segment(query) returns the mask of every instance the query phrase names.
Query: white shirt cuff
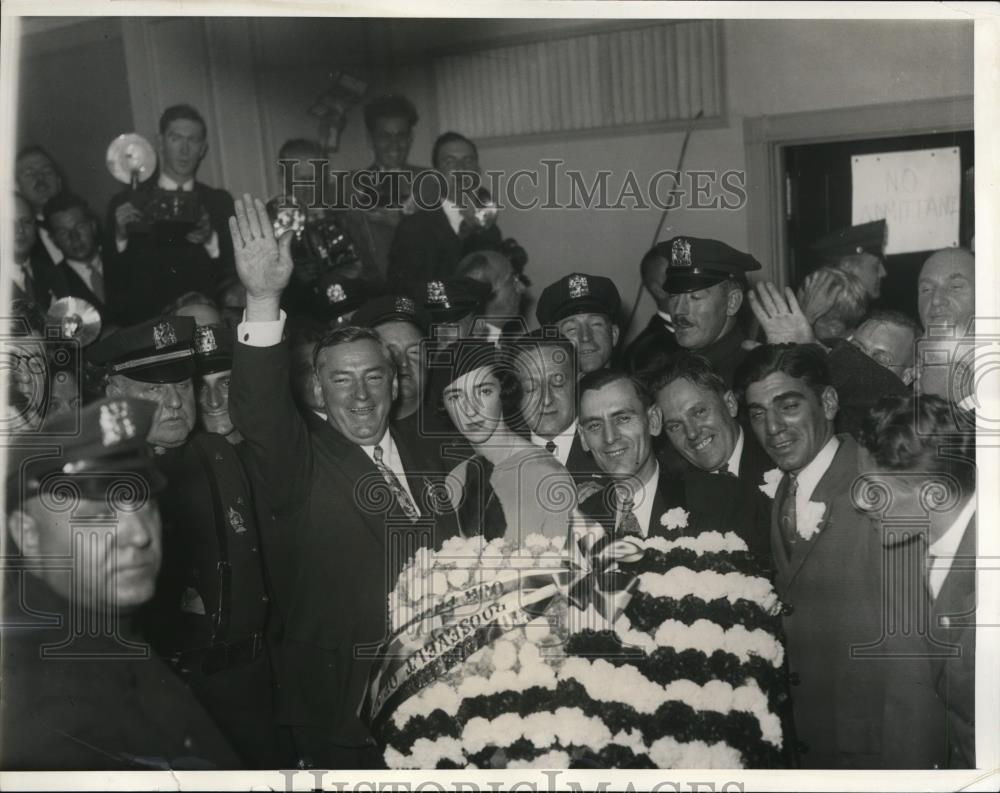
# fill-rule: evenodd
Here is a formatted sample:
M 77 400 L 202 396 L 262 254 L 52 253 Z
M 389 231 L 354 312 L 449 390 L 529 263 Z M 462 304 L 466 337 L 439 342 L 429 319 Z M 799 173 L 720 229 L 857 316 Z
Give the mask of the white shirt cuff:
M 213 230 L 211 235 L 208 241 L 204 243 L 204 247 L 211 259 L 217 259 L 220 255 L 219 240 L 217 232 Z
M 272 321 L 252 322 L 246 320 L 246 312 L 243 313 L 243 321 L 237 326 L 237 338 L 239 342 L 248 346 L 261 347 L 272 347 L 282 342 L 283 330 L 287 316 L 285 310 L 279 310 L 279 319 Z
M 123 253 L 126 249 L 128 245 L 128 238 L 123 240 L 116 238 L 116 248 L 119 253 Z

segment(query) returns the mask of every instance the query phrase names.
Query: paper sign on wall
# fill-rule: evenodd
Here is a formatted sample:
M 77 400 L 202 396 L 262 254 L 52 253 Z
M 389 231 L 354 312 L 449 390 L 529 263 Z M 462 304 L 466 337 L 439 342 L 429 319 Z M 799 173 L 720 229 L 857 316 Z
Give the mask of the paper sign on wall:
M 908 253 L 957 246 L 959 238 L 960 200 L 960 160 L 958 148 L 951 147 L 856 156 L 852 156 L 852 226 L 886 218 L 888 230 L 886 254 Z

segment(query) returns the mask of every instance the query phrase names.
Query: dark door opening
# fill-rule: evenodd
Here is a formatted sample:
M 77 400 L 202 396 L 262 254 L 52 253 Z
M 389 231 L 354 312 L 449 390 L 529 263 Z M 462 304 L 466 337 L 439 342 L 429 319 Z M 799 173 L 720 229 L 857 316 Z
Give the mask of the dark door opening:
M 972 175 L 974 163 L 974 136 L 972 131 L 899 137 L 867 139 L 783 147 L 787 192 L 787 242 L 789 254 L 789 283 L 795 288 L 819 263 L 809 247 L 826 233 L 851 224 L 852 198 L 851 156 L 857 155 L 947 147 L 959 147 L 962 177 L 959 244 L 968 248 L 974 231 L 974 192 Z M 887 277 L 882 284 L 882 294 L 872 307 L 897 309 L 917 317 L 916 281 L 920 268 L 930 251 L 891 255 L 886 258 Z

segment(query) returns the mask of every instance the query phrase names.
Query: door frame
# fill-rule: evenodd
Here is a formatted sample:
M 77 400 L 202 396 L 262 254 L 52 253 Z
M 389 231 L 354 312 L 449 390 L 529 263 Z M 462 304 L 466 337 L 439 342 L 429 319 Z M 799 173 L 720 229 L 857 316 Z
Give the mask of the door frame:
M 972 96 L 910 101 L 745 118 L 743 123 L 746 169 L 748 235 L 750 251 L 762 264 L 761 280 L 770 280 L 782 287 L 787 285 L 788 257 L 786 227 L 787 198 L 784 176 L 784 146 L 833 142 L 846 140 L 966 131 L 974 129 L 974 100 Z

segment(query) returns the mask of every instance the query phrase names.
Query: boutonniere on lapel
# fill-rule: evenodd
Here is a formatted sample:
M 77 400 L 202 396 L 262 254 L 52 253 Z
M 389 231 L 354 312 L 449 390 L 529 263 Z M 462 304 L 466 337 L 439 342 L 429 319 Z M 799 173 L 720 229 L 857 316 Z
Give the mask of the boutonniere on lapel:
M 805 505 L 801 514 L 797 516 L 796 523 L 796 529 L 798 534 L 805 540 L 809 540 L 821 531 L 823 527 L 823 521 L 826 511 L 826 504 L 822 502 L 818 502 L 808 501 Z
M 769 498 L 773 500 L 775 497 L 777 489 L 784 473 L 778 468 L 774 468 L 764 473 L 763 478 L 763 483 L 759 486 L 759 490 L 765 494 Z
M 661 515 L 660 520 L 660 524 L 665 528 L 669 530 L 686 528 L 688 524 L 689 513 L 681 507 L 674 507 Z
M 584 481 L 577 485 L 577 503 L 581 504 L 595 494 L 602 491 L 604 488 L 603 483 L 599 480 L 593 479 Z

